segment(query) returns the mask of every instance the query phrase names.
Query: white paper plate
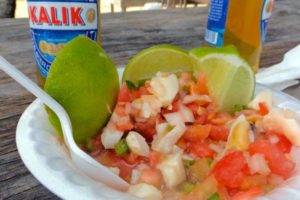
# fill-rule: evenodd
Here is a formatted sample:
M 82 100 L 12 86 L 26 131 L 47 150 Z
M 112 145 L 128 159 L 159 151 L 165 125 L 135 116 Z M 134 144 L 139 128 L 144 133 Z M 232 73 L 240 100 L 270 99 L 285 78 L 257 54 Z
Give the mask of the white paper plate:
M 26 166 L 33 175 L 48 189 L 63 199 L 81 199 L 88 200 L 92 199 L 105 200 L 111 199 L 120 200 L 131 200 L 135 199 L 127 194 L 119 192 L 93 180 L 80 173 L 73 165 L 68 155 L 67 150 L 63 145 L 61 145 L 55 136 L 55 132 L 49 123 L 42 103 L 37 98 L 24 112 L 19 121 L 16 132 L 16 140 L 19 153 Z M 293 200 L 300 200 L 300 148 L 293 148 L 292 153 L 297 165 L 295 174 L 282 185 L 265 196 L 256 199 L 265 200 L 269 199 L 280 200 L 284 199 Z M 279 106 L 289 108 L 300 113 L 300 101 L 283 93 L 273 91 L 274 103 Z M 262 86 L 257 86 L 257 91 L 271 90 Z

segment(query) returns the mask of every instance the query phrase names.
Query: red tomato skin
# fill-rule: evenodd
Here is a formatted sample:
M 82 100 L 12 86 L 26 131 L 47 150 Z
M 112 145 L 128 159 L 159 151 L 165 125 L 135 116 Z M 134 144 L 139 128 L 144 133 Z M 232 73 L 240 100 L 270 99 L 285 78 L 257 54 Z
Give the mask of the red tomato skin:
M 150 167 L 151 167 L 155 168 L 161 161 L 163 158 L 163 157 L 162 153 L 155 151 L 150 151 L 149 156 L 149 163 Z
M 134 89 L 130 90 L 127 86 L 125 82 L 124 82 L 121 87 L 120 92 L 118 98 L 118 102 L 130 102 L 134 100 L 135 99 L 139 98 L 143 95 L 147 95 L 150 94 L 150 93 L 146 87 L 144 86 L 139 87 L 138 89 Z
M 269 113 L 269 109 L 266 103 L 264 102 L 259 102 L 258 106 L 259 104 L 259 111 L 258 111 L 260 115 L 264 115 L 263 116 L 268 114 Z
M 196 141 L 198 142 L 193 142 L 188 144 L 187 151 L 195 155 L 200 158 L 208 157 L 209 158 L 214 158 L 212 157 L 216 154 L 215 153 L 211 148 L 210 150 L 209 145 L 201 141 Z
M 129 123 L 123 124 L 116 124 L 116 128 L 121 131 L 128 131 L 132 129 L 133 127 L 133 125 L 130 121 Z
M 139 90 L 140 96 L 145 95 L 149 95 L 150 93 L 148 89 L 146 88 L 148 87 L 142 86 L 140 88 L 139 86 L 138 92 Z
M 125 116 L 126 115 L 125 108 L 125 104 L 123 103 L 118 103 L 115 108 L 114 112 L 115 112 L 120 116 Z
M 199 107 L 200 106 L 196 104 L 198 103 L 193 102 L 195 103 L 190 103 L 186 105 L 193 113 L 195 116 L 197 113 L 197 111 Z
M 238 151 L 234 151 L 234 152 L 229 153 L 223 157 L 220 161 L 217 162 L 212 171 L 219 184 L 220 184 L 226 187 L 233 188 L 239 188 L 242 182 L 245 175 L 244 169 L 248 167 L 247 166 L 246 160 L 242 152 Z
M 267 132 L 266 135 L 268 138 L 273 136 L 274 134 L 279 140 L 276 144 L 280 150 L 284 153 L 290 153 L 292 145 L 292 144 L 284 135 L 279 133 Z
M 205 74 L 203 73 L 202 73 L 198 75 L 198 79 L 197 84 L 199 86 L 200 90 L 200 94 L 208 95 L 209 94 L 207 86 L 207 78 Z
M 221 126 L 214 126 L 214 124 L 211 128 L 210 134 L 209 136 L 211 139 L 219 141 L 219 140 L 223 141 L 227 141 L 227 140 L 229 133 L 229 129 L 225 127 Z
M 270 170 L 275 174 L 279 175 L 285 179 L 289 177 L 293 171 L 295 167 L 295 163 L 292 161 L 287 159 L 285 155 L 276 144 L 272 144 L 267 140 L 260 140 L 250 144 L 249 149 L 249 153 L 252 155 L 256 153 L 260 153 L 263 154 L 268 162 Z
M 118 102 L 128 102 L 132 101 L 132 100 L 131 96 L 130 91 L 127 86 L 126 83 L 123 83 L 121 87 L 120 92 L 118 98 Z
M 279 143 L 278 141 L 277 145 L 282 152 L 285 153 L 290 153 L 292 145 L 292 143 L 283 135 L 277 135 L 278 139 L 279 137 Z
M 162 108 L 161 113 L 163 115 L 169 113 L 177 112 L 179 110 L 179 106 L 178 101 L 176 101 L 176 100 L 172 102 L 172 109 L 164 108 Z
M 112 167 L 118 167 L 120 169 L 120 173 L 119 176 L 125 180 L 130 180 L 130 179 L 132 172 L 132 171 L 135 166 L 131 165 L 130 165 L 123 160 L 119 160 L 116 162 L 112 163 Z
M 152 141 L 153 139 L 153 137 L 156 133 L 156 128 L 155 130 L 156 122 L 156 118 L 150 118 L 145 122 L 138 122 L 134 123 L 134 129 L 146 138 L 147 141 Z
M 101 153 L 96 159 L 102 163 L 103 164 L 110 167 L 115 167 L 119 168 L 120 172 L 120 177 L 124 179 L 125 180 L 130 181 L 130 179 L 132 171 L 138 163 L 139 162 L 133 163 L 131 164 L 125 161 L 124 158 L 122 158 L 116 155 L 114 151 L 110 150 L 106 150 L 102 152 Z M 136 160 L 137 162 L 137 159 Z
M 195 123 L 200 124 L 205 124 L 207 122 L 208 118 L 208 114 L 206 113 L 207 114 L 197 115 L 195 117 Z
M 196 84 L 191 84 L 190 91 L 191 94 L 195 94 L 208 95 L 208 90 L 206 82 L 206 78 L 207 79 L 205 74 L 203 73 L 201 73 L 198 75 L 197 82 Z
M 136 164 L 140 161 L 138 160 L 139 156 L 138 155 L 133 153 L 130 153 L 124 156 L 123 157 L 122 159 L 126 161 L 128 163 L 132 165 Z
M 147 169 L 143 169 L 141 173 L 138 182 L 141 183 L 146 183 L 154 186 L 159 189 L 160 189 L 163 183 L 163 178 L 161 173 L 160 170 L 154 168 L 151 168 Z

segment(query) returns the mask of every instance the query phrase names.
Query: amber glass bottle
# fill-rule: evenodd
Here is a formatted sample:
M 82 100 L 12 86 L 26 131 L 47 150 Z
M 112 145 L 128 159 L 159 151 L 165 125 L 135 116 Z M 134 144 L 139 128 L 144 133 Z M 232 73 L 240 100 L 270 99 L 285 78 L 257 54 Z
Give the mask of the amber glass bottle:
M 274 4 L 274 0 L 211 0 L 207 26 L 205 35 L 205 39 L 210 45 L 218 47 L 229 44 L 235 45 L 238 49 L 241 55 L 252 67 L 255 72 L 258 69 L 260 56 L 266 33 L 268 23 L 272 10 Z
M 84 35 L 96 41 L 100 44 L 101 39 L 100 20 L 100 0 L 68 0 L 70 1 L 62 0 L 27 0 L 29 16 L 29 21 L 32 37 L 34 55 L 37 67 L 37 75 L 40 86 L 43 86 L 49 70 L 53 61 L 60 50 L 70 40 L 79 35 Z

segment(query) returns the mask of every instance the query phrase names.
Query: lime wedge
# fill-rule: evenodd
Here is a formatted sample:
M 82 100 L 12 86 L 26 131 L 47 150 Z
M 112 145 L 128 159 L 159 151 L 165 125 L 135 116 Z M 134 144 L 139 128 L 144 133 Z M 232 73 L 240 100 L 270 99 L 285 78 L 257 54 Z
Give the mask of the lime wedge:
M 52 64 L 47 78 L 45 83 L 44 90 L 57 101 L 62 105 L 69 115 L 71 120 L 74 138 L 77 143 L 84 144 L 104 126 L 110 116 L 110 110 L 112 110 L 116 102 L 119 89 L 119 82 L 117 70 L 112 61 L 101 47 L 95 42 L 84 36 L 79 36 L 72 40 L 61 50 Z M 50 122 L 57 130 L 61 135 L 61 128 L 59 120 L 53 111 L 47 108 Z
M 227 47 L 220 50 L 211 48 L 208 53 L 202 52 L 203 48 L 194 49 L 190 51 L 191 56 L 195 58 L 197 64 L 196 64 L 194 69 L 195 73 L 202 72 L 207 75 L 208 83 L 207 81 L 209 92 L 210 90 L 211 95 L 215 97 L 219 107 L 223 111 L 234 112 L 236 105 L 247 105 L 252 98 L 254 92 L 255 84 L 255 77 L 253 72 L 250 66 L 238 55 L 237 51 L 234 51 L 233 47 Z
M 190 53 L 197 57 L 198 58 L 200 58 L 207 55 L 216 53 L 223 54 L 232 54 L 239 55 L 238 49 L 233 45 L 229 45 L 219 48 L 213 48 L 209 46 L 206 46 L 200 47 L 190 50 Z
M 144 50 L 140 52 L 131 59 L 127 65 L 123 74 L 122 81 L 129 80 L 135 82 L 153 77 L 158 71 L 174 73 L 192 71 L 193 67 L 193 60 L 189 55 L 188 51 L 182 48 L 176 46 L 170 45 L 157 45 Z

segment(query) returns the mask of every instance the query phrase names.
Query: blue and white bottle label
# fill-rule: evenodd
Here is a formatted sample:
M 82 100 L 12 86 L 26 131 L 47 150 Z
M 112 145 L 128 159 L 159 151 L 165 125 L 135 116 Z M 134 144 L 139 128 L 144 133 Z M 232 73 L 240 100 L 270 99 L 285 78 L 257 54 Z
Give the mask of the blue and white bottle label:
M 265 42 L 265 38 L 267 31 L 268 23 L 271 16 L 274 4 L 274 0 L 265 0 L 264 2 L 262 11 L 261 16 L 261 40 L 263 44 Z
M 230 0 L 211 0 L 208 18 L 207 27 L 205 31 L 205 41 L 209 43 L 210 45 L 219 47 L 223 46 L 225 29 L 229 3 Z M 274 0 L 264 0 L 262 9 L 261 14 L 260 31 L 261 29 L 261 40 L 263 44 L 265 40 L 265 39 L 268 22 L 270 17 L 271 17 L 272 9 L 274 4 Z
M 205 31 L 205 41 L 214 46 L 222 46 L 223 44 L 223 38 L 225 30 L 227 14 L 228 7 L 229 1 L 227 0 L 211 0 L 208 18 L 207 27 Z
M 98 17 L 97 0 L 79 0 L 75 1 L 53 0 L 46 0 L 42 1 L 34 0 L 27 0 L 28 5 L 29 21 L 31 30 L 34 54 L 39 70 L 44 77 L 46 78 L 51 64 L 62 47 L 70 40 L 79 35 L 85 35 L 94 40 L 97 41 L 98 35 Z

